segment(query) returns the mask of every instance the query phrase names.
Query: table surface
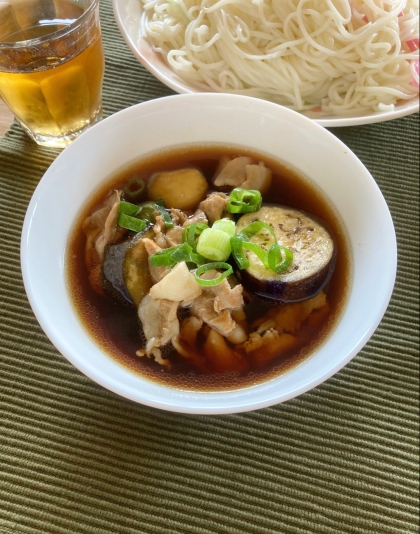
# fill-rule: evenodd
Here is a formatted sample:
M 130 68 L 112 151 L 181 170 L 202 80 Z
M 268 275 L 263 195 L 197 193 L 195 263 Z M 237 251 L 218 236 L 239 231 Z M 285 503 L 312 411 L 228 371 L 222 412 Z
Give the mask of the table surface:
M 123 399 L 93 383 L 68 363 L 51 344 L 39 326 L 28 303 L 21 278 L 19 252 L 21 230 L 26 209 L 36 185 L 61 150 L 37 147 L 15 122 L 0 140 L 0 289 L 1 330 L 0 350 L 0 534 L 61 534 L 70 533 L 121 534 L 374 533 L 418 533 L 418 232 L 418 114 L 386 123 L 329 130 L 347 144 L 370 170 L 388 203 L 396 229 L 399 253 L 398 273 L 393 297 L 381 324 L 369 342 L 345 368 L 319 387 L 289 402 L 254 412 L 225 416 L 190 416 L 155 410 Z M 104 105 L 106 115 L 148 99 L 174 94 L 138 64 L 121 38 L 113 18 L 110 0 L 101 0 L 101 16 L 106 58 Z

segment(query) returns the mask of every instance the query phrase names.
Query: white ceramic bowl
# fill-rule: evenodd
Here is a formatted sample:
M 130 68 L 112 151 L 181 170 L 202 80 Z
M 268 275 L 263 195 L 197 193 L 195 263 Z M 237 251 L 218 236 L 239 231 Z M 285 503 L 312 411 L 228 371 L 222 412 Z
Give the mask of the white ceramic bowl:
M 113 0 L 114 13 L 117 24 L 124 39 L 134 55 L 143 66 L 166 86 L 181 94 L 201 93 L 202 90 L 187 82 L 180 77 L 169 67 L 160 54 L 154 51 L 147 39 L 143 38 L 140 31 L 140 23 L 142 12 L 142 5 L 140 0 Z M 417 97 L 408 101 L 402 102 L 396 106 L 394 110 L 389 112 L 362 114 L 351 117 L 342 116 L 310 111 L 301 113 L 324 127 L 339 127 L 361 125 L 391 120 L 415 113 L 419 111 L 419 98 Z
M 396 270 L 396 243 L 393 223 L 385 201 L 375 181 L 357 157 L 333 135 L 314 122 L 290 110 L 262 100 L 222 94 L 197 94 L 172 96 L 143 103 L 119 112 L 91 128 L 60 154 L 42 178 L 29 205 L 22 232 L 21 257 L 24 284 L 33 310 L 40 324 L 57 349 L 77 368 L 98 383 L 123 396 L 147 405 L 179 412 L 211 414 L 252 410 L 285 401 L 313 388 L 338 371 L 358 353 L 376 329 L 387 307 L 393 288 Z M 65 252 L 69 234 L 82 206 L 102 182 L 128 163 L 159 150 L 194 144 L 202 144 L 234 145 L 256 151 L 281 160 L 312 179 L 326 195 L 347 229 L 349 246 L 353 260 L 353 277 L 350 288 L 350 295 L 341 319 L 328 339 L 309 359 L 288 373 L 262 384 L 240 390 L 221 392 L 190 392 L 171 389 L 147 380 L 129 371 L 99 349 L 84 329 L 75 313 L 66 284 Z

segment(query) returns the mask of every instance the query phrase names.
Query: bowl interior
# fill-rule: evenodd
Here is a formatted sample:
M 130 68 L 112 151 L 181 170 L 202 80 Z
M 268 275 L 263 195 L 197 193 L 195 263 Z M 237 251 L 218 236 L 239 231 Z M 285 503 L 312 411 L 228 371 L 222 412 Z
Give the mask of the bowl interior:
M 142 65 L 159 80 L 168 87 L 181 94 L 191 94 L 203 92 L 200 88 L 191 83 L 186 82 L 171 69 L 158 52 L 154 51 L 150 44 L 141 34 L 142 3 L 136 0 L 113 0 L 113 5 L 116 21 L 122 35 L 133 54 Z M 419 97 L 406 101 L 402 101 L 391 111 L 376 113 L 361 114 L 353 116 L 330 115 L 320 111 L 311 111 L 301 113 L 324 127 L 338 127 L 362 125 L 391 120 L 415 113 L 419 111 Z
M 43 329 L 60 352 L 75 366 L 98 383 L 119 394 L 138 402 L 164 409 L 192 413 L 229 413 L 259 408 L 287 400 L 319 384 L 345 365 L 363 346 L 375 330 L 386 309 L 393 289 L 396 267 L 396 242 L 391 216 L 379 188 L 367 170 L 352 152 L 328 131 L 301 115 L 271 103 L 246 97 L 216 94 L 198 94 L 168 97 L 133 106 L 106 119 L 89 130 L 61 153 L 42 178 L 29 205 L 23 229 L 21 255 L 24 283 L 32 307 Z M 339 215 L 346 230 L 353 263 L 353 271 L 348 300 L 341 319 L 327 341 L 306 361 L 291 371 L 275 379 L 253 387 L 225 392 L 190 392 L 166 388 L 135 375 L 102 352 L 86 332 L 75 314 L 66 283 L 65 253 L 69 234 L 82 206 L 103 181 L 127 164 L 149 154 L 179 146 L 214 144 L 232 146 L 232 139 L 235 146 L 251 149 L 277 159 L 314 181 L 323 192 Z M 48 231 L 53 220 L 55 231 Z

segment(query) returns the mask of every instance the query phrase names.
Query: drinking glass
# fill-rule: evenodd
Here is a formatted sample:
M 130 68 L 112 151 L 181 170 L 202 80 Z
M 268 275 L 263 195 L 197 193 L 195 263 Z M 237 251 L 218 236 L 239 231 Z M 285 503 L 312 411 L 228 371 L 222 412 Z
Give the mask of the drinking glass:
M 64 147 L 84 131 L 102 118 L 102 86 L 104 70 L 104 58 L 99 19 L 99 0 L 0 0 L 0 95 L 30 137 L 43 146 Z

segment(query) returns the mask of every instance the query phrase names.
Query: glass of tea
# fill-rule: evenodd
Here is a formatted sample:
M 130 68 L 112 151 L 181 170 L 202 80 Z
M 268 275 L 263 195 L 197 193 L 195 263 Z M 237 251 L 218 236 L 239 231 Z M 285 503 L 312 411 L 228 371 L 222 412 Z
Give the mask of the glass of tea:
M 30 137 L 42 146 L 65 147 L 84 131 L 102 118 L 102 86 L 104 70 L 104 58 L 99 19 L 99 0 L 0 0 L 0 95 Z

